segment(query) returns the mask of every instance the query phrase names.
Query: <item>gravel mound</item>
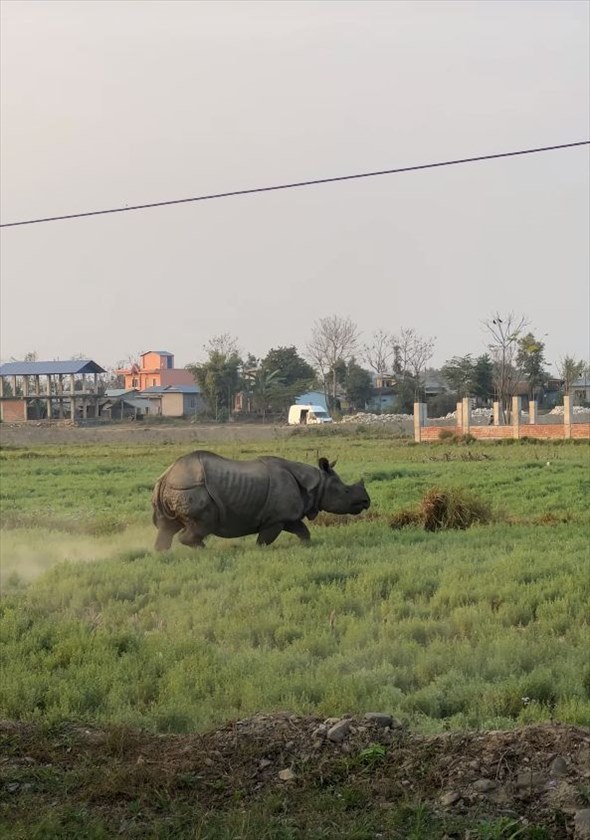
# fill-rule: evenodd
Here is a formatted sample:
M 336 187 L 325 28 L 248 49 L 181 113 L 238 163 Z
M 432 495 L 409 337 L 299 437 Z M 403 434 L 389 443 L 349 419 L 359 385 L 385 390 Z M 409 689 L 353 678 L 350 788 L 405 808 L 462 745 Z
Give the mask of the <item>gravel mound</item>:
M 34 814 L 45 801 L 48 772 L 55 786 L 76 772 L 77 784 L 67 786 L 67 800 L 73 805 L 98 806 L 107 801 L 110 815 L 120 835 L 127 829 L 129 799 L 141 797 L 146 806 L 163 791 L 177 801 L 183 797 L 215 809 L 231 803 L 239 790 L 242 804 L 271 791 L 292 791 L 293 803 L 321 786 L 334 788 L 362 787 L 373 808 L 387 808 L 402 800 L 426 803 L 437 811 L 496 819 L 509 813 L 517 827 L 533 823 L 549 832 L 546 836 L 582 838 L 588 815 L 587 792 L 590 776 L 590 728 L 554 723 L 528 726 L 511 731 L 455 732 L 425 736 L 411 733 L 403 722 L 384 712 L 370 712 L 362 716 L 345 715 L 327 719 L 284 712 L 239 720 L 205 734 L 155 735 L 136 730 L 66 725 L 48 732 L 35 725 L 0 721 L 5 802 L 17 802 Z

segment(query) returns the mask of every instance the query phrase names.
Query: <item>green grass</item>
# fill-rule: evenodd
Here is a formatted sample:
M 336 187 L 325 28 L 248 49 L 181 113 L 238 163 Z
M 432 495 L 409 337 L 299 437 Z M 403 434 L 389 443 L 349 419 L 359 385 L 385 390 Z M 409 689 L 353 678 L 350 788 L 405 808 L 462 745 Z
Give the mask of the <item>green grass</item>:
M 0 449 L 1 484 L 0 717 L 39 723 L 34 735 L 3 739 L 4 800 L 0 802 L 0 834 L 15 840 L 100 840 L 114 836 L 214 840 L 326 840 L 333 838 L 424 840 L 468 835 L 476 840 L 544 840 L 566 834 L 563 813 L 522 822 L 503 813 L 445 811 L 436 806 L 441 790 L 414 772 L 415 789 L 404 788 L 397 753 L 374 743 L 329 765 L 299 767 L 302 783 L 244 794 L 248 785 L 235 768 L 206 785 L 207 752 L 192 759 L 180 742 L 178 767 L 158 763 L 158 742 L 144 764 L 127 744 L 139 743 L 138 729 L 159 733 L 204 732 L 229 720 L 281 709 L 324 716 L 387 710 L 419 732 L 511 727 L 550 720 L 586 725 L 590 722 L 588 497 L 589 449 L 584 443 L 440 443 L 418 446 L 367 429 L 302 433 L 264 445 L 239 441 L 214 447 L 221 454 L 242 458 L 272 453 L 314 463 L 319 454 L 338 459 L 337 469 L 346 482 L 364 477 L 373 502 L 369 518 L 320 517 L 311 527 L 313 542 L 308 548 L 286 533 L 272 546 L 259 550 L 253 537 L 236 540 L 211 539 L 201 553 L 180 546 L 156 556 L 149 495 L 155 479 L 176 457 L 200 445 L 36 447 Z M 414 508 L 432 487 L 465 492 L 491 509 L 493 521 L 460 531 L 428 532 L 417 527 L 392 530 L 390 520 L 403 509 Z M 69 738 L 70 722 L 103 726 L 108 736 L 104 752 Z
M 124 723 L 164 732 L 202 730 L 231 718 L 279 708 L 330 715 L 376 709 L 391 711 L 423 731 L 472 727 L 506 727 L 554 718 L 570 723 L 590 722 L 590 677 L 585 649 L 588 637 L 587 445 L 414 445 L 381 437 L 298 435 L 269 446 L 240 443 L 215 447 L 220 453 L 244 459 L 266 451 L 313 462 L 319 453 L 339 458 L 338 469 L 345 481 L 365 477 L 377 519 L 352 521 L 341 527 L 312 527 L 313 544 L 308 549 L 286 534 L 268 549 L 257 549 L 252 538 L 233 540 L 210 539 L 203 553 L 180 547 L 160 556 L 150 550 L 155 533 L 150 520 L 150 491 L 156 476 L 189 447 L 90 446 L 71 449 L 51 447 L 2 451 L 2 570 L 4 595 L 0 608 L 4 670 L 0 694 L 1 716 L 54 723 L 64 720 Z M 427 533 L 416 528 L 394 531 L 387 525 L 392 513 L 415 504 L 432 485 L 466 489 L 499 512 L 499 521 L 462 532 Z

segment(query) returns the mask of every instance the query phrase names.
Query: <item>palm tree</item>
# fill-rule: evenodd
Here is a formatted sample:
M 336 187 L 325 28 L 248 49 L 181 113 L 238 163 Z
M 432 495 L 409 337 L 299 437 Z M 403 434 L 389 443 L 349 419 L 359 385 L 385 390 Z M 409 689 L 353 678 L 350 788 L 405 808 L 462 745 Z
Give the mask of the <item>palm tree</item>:
M 264 423 L 269 402 L 277 385 L 281 382 L 280 370 L 269 371 L 264 368 L 260 368 L 255 371 L 251 371 L 245 374 L 253 399 L 254 407 L 261 412 Z

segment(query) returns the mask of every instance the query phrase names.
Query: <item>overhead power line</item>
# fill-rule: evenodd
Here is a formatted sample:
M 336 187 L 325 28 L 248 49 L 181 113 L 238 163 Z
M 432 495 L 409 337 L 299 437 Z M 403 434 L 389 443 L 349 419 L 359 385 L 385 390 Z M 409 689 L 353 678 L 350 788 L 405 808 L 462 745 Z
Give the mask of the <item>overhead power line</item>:
M 573 148 L 590 144 L 590 140 L 562 144 L 459 159 L 449 160 L 389 169 L 289 183 L 251 188 L 197 196 L 193 197 L 126 206 L 25 220 L 0 224 L 0 227 L 12 227 L 117 213 L 121 213 L 182 204 L 297 188 L 402 173 L 491 160 Z

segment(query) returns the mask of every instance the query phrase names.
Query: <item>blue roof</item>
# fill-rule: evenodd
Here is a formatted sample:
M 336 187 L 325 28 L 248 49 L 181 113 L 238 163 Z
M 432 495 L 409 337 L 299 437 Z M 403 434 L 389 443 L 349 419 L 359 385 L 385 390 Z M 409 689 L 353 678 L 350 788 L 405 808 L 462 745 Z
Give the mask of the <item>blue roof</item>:
M 295 404 L 305 405 L 308 404 L 318 405 L 327 411 L 326 397 L 324 393 L 319 391 L 310 391 L 296 397 Z
M 162 350 L 149 350 L 140 354 L 140 356 L 143 356 L 149 353 L 155 353 L 161 355 L 169 356 L 173 356 L 173 354 L 168 351 Z
M 59 375 L 95 373 L 105 373 L 105 369 L 92 360 L 67 360 L 63 361 L 8 362 L 0 365 L 0 376 L 54 375 Z
M 143 390 L 141 394 L 149 394 L 156 395 L 164 393 L 201 394 L 201 388 L 196 384 L 194 385 L 180 385 L 158 386 L 153 386 Z

